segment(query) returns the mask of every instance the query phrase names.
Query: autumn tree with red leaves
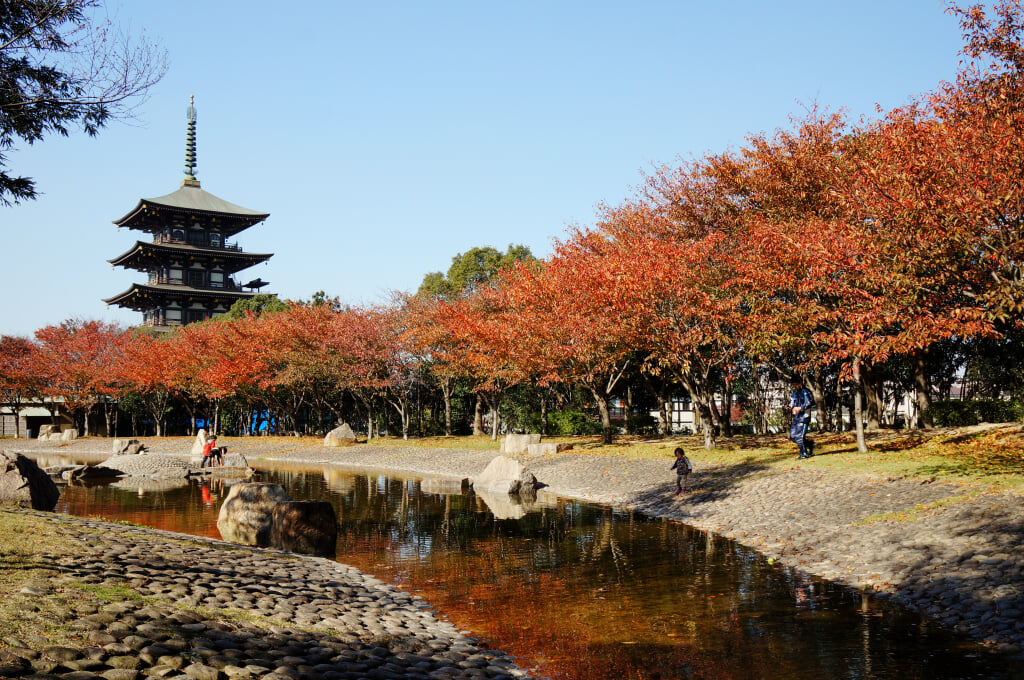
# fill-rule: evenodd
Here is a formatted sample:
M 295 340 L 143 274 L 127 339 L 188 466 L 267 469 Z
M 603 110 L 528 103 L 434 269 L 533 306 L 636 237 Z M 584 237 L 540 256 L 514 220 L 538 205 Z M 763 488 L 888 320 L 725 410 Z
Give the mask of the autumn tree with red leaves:
M 39 364 L 47 379 L 44 395 L 53 399 L 62 399 L 65 406 L 80 418 L 83 425 L 83 436 L 89 436 L 89 415 L 94 406 L 102 402 L 107 406 L 120 392 L 120 367 L 122 359 L 122 343 L 123 329 L 116 325 L 93 320 L 68 320 L 59 325 L 48 326 L 35 332 L 39 348 Z
M 16 437 L 21 437 L 19 412 L 24 404 L 42 400 L 43 382 L 38 375 L 35 362 L 37 349 L 33 342 L 27 338 L 14 336 L 0 336 L 0 404 L 9 407 L 14 415 Z
M 176 390 L 175 374 L 181 359 L 175 349 L 174 336 L 158 336 L 139 331 L 126 334 L 123 359 L 120 369 L 121 377 L 142 396 L 146 407 L 154 423 L 156 436 L 162 436 L 164 429 L 164 419 L 169 409 L 169 403 Z
M 477 327 L 490 333 L 479 340 L 487 347 L 495 350 L 512 369 L 509 382 L 531 380 L 541 386 L 559 383 L 579 386 L 590 394 L 597 409 L 605 442 L 611 443 L 613 436 L 609 405 L 632 358 L 633 343 L 629 325 L 621 322 L 622 300 L 617 287 L 616 272 L 601 249 L 600 237 L 578 233 L 573 240 L 556 245 L 555 253 L 545 263 L 522 263 L 502 273 L 493 288 L 484 294 L 489 313 Z

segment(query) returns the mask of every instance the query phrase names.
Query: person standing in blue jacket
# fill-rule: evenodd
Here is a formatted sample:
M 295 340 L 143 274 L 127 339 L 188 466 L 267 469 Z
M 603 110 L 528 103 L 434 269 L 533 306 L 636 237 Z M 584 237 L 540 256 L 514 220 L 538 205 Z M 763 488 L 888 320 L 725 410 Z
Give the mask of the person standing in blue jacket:
M 789 404 L 793 416 L 793 420 L 788 438 L 798 446 L 799 459 L 806 459 L 812 456 L 814 446 L 813 441 L 806 439 L 806 432 L 809 425 L 814 404 L 813 396 L 809 389 L 804 385 L 801 377 L 795 376 L 792 382 L 793 390 Z

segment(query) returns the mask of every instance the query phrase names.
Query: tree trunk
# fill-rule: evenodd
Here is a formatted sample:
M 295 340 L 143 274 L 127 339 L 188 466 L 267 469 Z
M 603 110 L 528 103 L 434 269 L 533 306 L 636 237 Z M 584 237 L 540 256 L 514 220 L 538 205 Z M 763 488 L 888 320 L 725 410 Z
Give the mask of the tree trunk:
M 503 393 L 502 390 L 495 390 L 492 397 L 489 401 L 491 409 L 491 437 L 492 441 L 497 441 L 500 417 L 499 412 Z
M 881 379 L 876 370 L 866 365 L 861 365 L 862 388 L 866 403 L 867 419 L 867 429 L 876 430 L 881 428 L 882 422 L 882 408 Z
M 421 397 L 420 383 L 417 381 L 416 388 L 416 407 L 417 421 L 418 437 L 423 437 L 424 429 L 424 412 L 422 396 Z
M 483 427 L 483 394 L 477 391 L 473 424 L 473 436 L 481 436 L 485 434 Z
M 754 414 L 753 418 L 754 422 L 754 433 L 757 435 L 767 435 L 769 426 L 768 409 L 765 386 L 762 381 L 760 371 L 761 363 L 754 362 L 752 365 L 752 375 L 753 393 L 752 397 Z
M 914 372 L 916 391 L 916 400 L 917 410 L 916 427 L 920 429 L 935 427 L 931 411 L 931 383 L 926 368 L 926 350 L 919 350 L 914 357 Z
M 826 402 L 824 389 L 821 382 L 813 372 L 809 372 L 805 378 L 805 383 L 811 392 L 816 404 L 816 415 L 819 428 L 823 431 L 832 430 L 830 416 L 825 406 Z
M 103 405 L 105 421 L 106 435 L 107 437 L 111 437 L 112 427 L 112 420 L 110 404 L 108 400 L 105 400 Z
M 842 433 L 846 428 L 846 422 L 843 413 L 843 409 L 846 403 L 843 384 L 842 380 L 837 380 L 836 385 L 836 401 L 837 405 L 836 409 L 835 426 L 834 431 L 837 433 Z
M 732 378 L 725 376 L 723 382 L 723 407 L 721 415 L 721 421 L 722 435 L 728 438 L 733 436 L 731 418 L 733 397 L 732 384 Z
M 607 397 L 594 388 L 589 388 L 593 397 L 600 416 L 602 427 L 602 440 L 604 444 L 609 444 L 613 443 L 613 434 Z
M 408 433 L 411 417 L 410 409 L 408 404 L 397 401 L 393 401 L 397 414 L 399 417 L 402 430 L 402 439 L 408 441 Z
M 852 366 L 853 379 L 854 411 L 854 419 L 856 430 L 856 438 L 858 451 L 865 453 L 867 449 L 864 431 L 863 404 L 861 390 L 861 361 L 859 356 L 854 356 Z
M 626 387 L 625 412 L 625 422 L 626 432 L 631 435 L 636 435 L 633 414 L 633 398 L 631 385 Z
M 540 434 L 547 437 L 548 431 L 548 419 L 547 396 L 546 391 L 542 390 L 540 397 Z
M 444 415 L 445 435 L 450 437 L 452 434 L 452 396 L 454 379 L 450 378 L 445 378 L 440 382 L 444 406 Z
M 689 373 L 681 373 L 677 375 L 679 381 L 688 392 L 695 409 L 699 417 L 700 425 L 704 438 L 704 449 L 709 450 L 715 449 L 717 437 L 714 415 L 714 393 L 709 384 L 708 375 L 710 368 L 708 368 L 702 373 L 693 372 Z
M 701 422 L 701 427 L 704 438 L 704 448 L 707 450 L 712 450 L 716 448 L 717 435 L 712 410 L 708 404 L 701 403 L 699 404 L 695 403 Z
M 669 437 L 672 433 L 672 423 L 673 405 L 671 397 L 660 393 L 658 398 L 662 429 L 661 433 L 663 437 Z
M 672 433 L 672 402 L 669 381 L 660 377 L 647 376 L 646 374 L 642 374 L 646 385 L 651 394 L 654 396 L 658 404 L 658 409 L 661 428 L 661 437 L 669 437 Z

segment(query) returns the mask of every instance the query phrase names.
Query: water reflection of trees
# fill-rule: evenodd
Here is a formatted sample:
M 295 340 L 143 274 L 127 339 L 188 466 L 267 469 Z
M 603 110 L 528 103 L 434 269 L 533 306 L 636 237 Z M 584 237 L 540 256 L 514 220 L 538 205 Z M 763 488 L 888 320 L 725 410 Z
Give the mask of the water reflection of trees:
M 429 601 L 454 622 L 495 639 L 498 645 L 544 666 L 544 674 L 594 678 L 713 677 L 928 677 L 915 657 L 936 664 L 950 644 L 931 639 L 916 618 L 799 574 L 797 570 L 775 568 L 755 553 L 725 539 L 670 522 L 590 504 L 562 500 L 516 520 L 495 518 L 473 493 L 422 493 L 418 482 L 381 475 L 358 476 L 282 467 L 266 474 L 264 480 L 283 484 L 294 499 L 329 500 L 340 519 L 338 559 L 403 584 L 408 590 L 424 590 Z M 101 515 L 196 534 L 215 523 L 217 504 L 203 505 L 202 486 L 193 483 L 184 489 L 139 495 L 112 488 L 90 489 L 77 500 L 73 514 Z M 943 661 L 951 669 L 963 668 L 964 659 L 954 656 Z

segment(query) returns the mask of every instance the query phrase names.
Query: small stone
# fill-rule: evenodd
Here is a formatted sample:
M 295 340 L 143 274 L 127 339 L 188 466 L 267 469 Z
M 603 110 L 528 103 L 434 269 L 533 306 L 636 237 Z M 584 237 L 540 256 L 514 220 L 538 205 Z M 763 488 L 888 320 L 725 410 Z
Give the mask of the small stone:
M 183 672 L 190 678 L 194 680 L 220 680 L 221 674 L 217 668 L 203 664 L 194 663 L 185 668 Z
M 139 669 L 143 666 L 143 662 L 138 658 L 134 656 L 129 656 L 112 656 L 106 660 L 106 664 L 114 668 L 123 669 L 131 669 L 135 670 Z
M 92 672 L 83 670 L 75 670 L 61 675 L 61 680 L 94 680 L 103 677 Z
M 83 655 L 80 651 L 68 647 L 52 646 L 47 647 L 42 650 L 43 655 L 58 662 L 65 662 L 83 658 Z
M 178 655 L 166 655 L 158 657 L 157 664 L 163 666 L 168 666 L 176 670 L 181 669 L 185 664 L 185 657 Z
M 122 669 L 112 669 L 99 674 L 106 680 L 138 680 L 141 674 L 138 670 Z

